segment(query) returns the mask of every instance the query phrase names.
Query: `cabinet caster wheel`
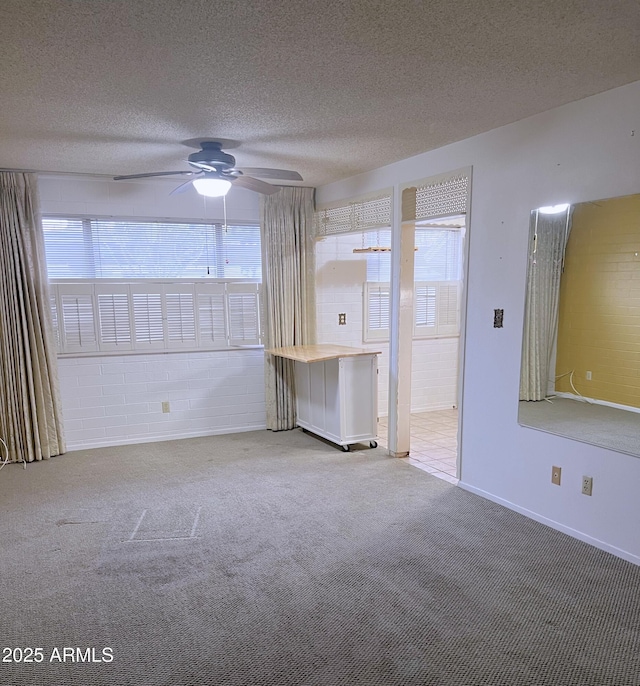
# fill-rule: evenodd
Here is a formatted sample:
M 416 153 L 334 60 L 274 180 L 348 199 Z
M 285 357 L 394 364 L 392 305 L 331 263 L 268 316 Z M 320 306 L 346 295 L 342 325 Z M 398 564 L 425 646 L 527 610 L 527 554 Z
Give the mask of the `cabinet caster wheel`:
M 372 448 L 376 448 L 378 447 L 378 443 L 375 441 L 370 441 L 370 447 Z
M 350 452 L 350 445 L 341 445 L 343 452 Z

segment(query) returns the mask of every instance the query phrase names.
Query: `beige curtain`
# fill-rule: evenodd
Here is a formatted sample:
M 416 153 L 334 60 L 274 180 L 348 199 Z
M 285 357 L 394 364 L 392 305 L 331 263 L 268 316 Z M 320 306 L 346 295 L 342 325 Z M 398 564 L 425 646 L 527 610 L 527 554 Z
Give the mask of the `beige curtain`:
M 43 238 L 38 204 L 37 181 L 33 174 L 0 172 L 0 435 L 8 446 L 10 460 L 27 462 L 49 458 L 65 451 L 55 351 Z
M 261 198 L 262 245 L 263 249 L 263 276 L 266 312 L 266 328 L 265 349 L 284 346 L 311 344 L 315 342 L 314 247 L 312 224 L 314 206 L 314 190 L 310 188 L 284 187 L 280 192 Z M 292 361 L 266 354 L 265 367 L 267 428 L 275 431 L 292 429 L 296 426 L 294 368 Z
M 539 401 L 547 397 L 549 386 L 553 387 L 555 382 L 555 370 L 550 367 L 557 334 L 559 295 L 565 252 L 571 228 L 571 208 L 567 212 L 557 215 L 545 215 L 536 210 L 531 214 L 530 225 L 528 270 L 525 309 L 520 387 L 520 400 Z

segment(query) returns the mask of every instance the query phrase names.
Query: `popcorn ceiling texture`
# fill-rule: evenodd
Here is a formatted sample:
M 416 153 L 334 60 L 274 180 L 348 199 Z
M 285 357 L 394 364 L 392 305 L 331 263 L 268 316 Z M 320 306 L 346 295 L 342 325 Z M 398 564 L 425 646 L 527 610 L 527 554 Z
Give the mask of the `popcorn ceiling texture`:
M 358 2 L 265 0 L 224 2 L 205 0 L 118 0 L 82 3 L 71 0 L 3 0 L 0 12 L 0 168 L 107 174 L 122 174 L 187 168 L 183 139 L 217 136 L 242 142 L 235 153 L 239 165 L 293 168 L 302 173 L 305 185 L 322 185 L 453 142 L 640 78 L 640 5 L 634 0 L 613 3 L 545 0 L 524 5 L 514 0 L 464 1 L 455 3 L 362 1 Z

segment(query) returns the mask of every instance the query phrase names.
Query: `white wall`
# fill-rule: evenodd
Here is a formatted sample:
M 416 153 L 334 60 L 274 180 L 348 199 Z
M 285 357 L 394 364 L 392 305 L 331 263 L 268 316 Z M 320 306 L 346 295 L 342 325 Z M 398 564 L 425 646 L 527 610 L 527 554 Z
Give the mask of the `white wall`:
M 353 249 L 362 247 L 362 234 L 346 234 L 326 237 L 316 242 L 316 293 L 318 342 L 360 347 L 381 351 L 378 361 L 379 377 L 378 382 L 379 416 L 387 416 L 388 409 L 389 342 L 385 341 L 370 343 L 363 343 L 363 285 L 366 280 L 367 263 L 365 254 L 354 254 Z M 457 401 L 458 338 L 415 339 L 413 344 L 412 389 L 412 412 L 452 408 Z M 347 313 L 347 325 L 338 325 L 338 313 Z
M 473 165 L 471 216 L 468 235 L 470 246 L 461 440 L 461 486 L 640 564 L 640 502 L 637 491 L 640 480 L 640 459 L 517 425 L 517 412 L 529 211 L 538 206 L 625 195 L 640 192 L 640 81 L 630 85 L 579 101 L 449 146 L 318 189 L 317 202 L 327 203 Z M 581 475 L 593 476 L 593 497 L 583 496 L 580 491 Z M 504 328 L 493 329 L 493 308 L 504 308 Z M 562 487 L 551 484 L 551 465 L 563 467 Z
M 261 349 L 224 351 L 60 358 L 59 367 L 65 431 L 69 450 L 266 428 L 264 389 L 264 354 Z M 206 199 L 191 190 L 176 196 L 168 195 L 181 180 L 113 181 L 98 177 L 44 176 L 39 179 L 41 209 L 44 214 L 83 214 L 95 216 L 196 219 L 222 220 L 222 200 Z M 227 196 L 228 221 L 258 221 L 259 203 L 257 194 L 233 188 Z M 170 401 L 170 413 L 162 413 L 163 401 Z

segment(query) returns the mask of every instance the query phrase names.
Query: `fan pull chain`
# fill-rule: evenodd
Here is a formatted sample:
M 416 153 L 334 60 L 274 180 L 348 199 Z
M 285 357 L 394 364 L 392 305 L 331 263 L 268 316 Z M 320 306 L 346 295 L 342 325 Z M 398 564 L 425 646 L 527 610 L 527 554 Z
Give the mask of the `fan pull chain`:
M 226 234 L 228 229 L 227 224 L 227 216 L 226 199 L 226 195 L 223 195 L 223 212 L 224 230 Z
M 208 277 L 210 275 L 209 254 L 208 237 L 209 229 L 208 225 L 205 225 L 205 243 L 206 247 L 207 267 L 207 273 Z

